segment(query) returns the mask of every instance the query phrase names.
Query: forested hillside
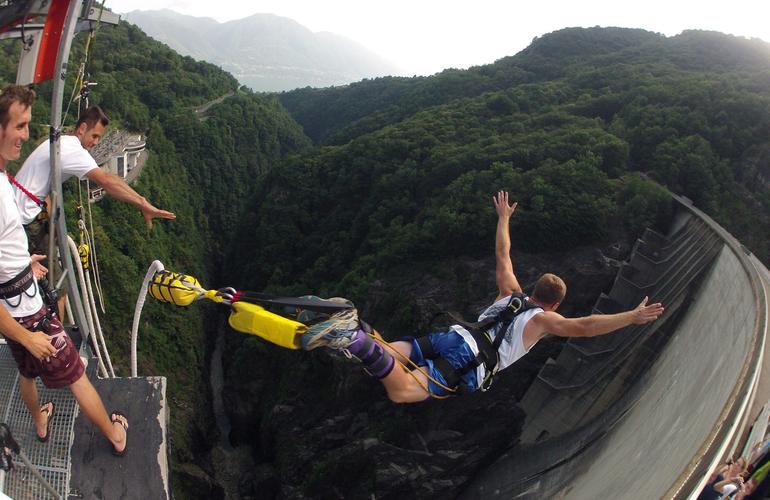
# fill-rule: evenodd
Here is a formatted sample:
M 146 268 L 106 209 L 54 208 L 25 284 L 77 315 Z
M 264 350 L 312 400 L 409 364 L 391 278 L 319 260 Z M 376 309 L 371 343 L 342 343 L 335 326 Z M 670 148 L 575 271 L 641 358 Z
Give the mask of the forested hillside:
M 495 63 L 463 70 L 449 69 L 431 77 L 405 78 L 390 77 L 367 80 L 346 86 L 323 89 L 306 88 L 280 94 L 281 101 L 304 128 L 306 133 L 317 143 L 341 143 L 364 132 L 371 131 L 396 122 L 429 106 L 446 103 L 458 98 L 476 96 L 486 92 L 506 89 L 518 84 L 539 82 L 560 77 L 573 62 L 583 62 L 594 57 L 628 48 L 633 48 L 661 37 L 648 31 L 616 28 L 570 29 L 544 36 L 516 56 L 503 58 Z
M 679 194 L 684 194 L 733 231 L 766 261 L 770 256 L 768 241 L 768 176 L 770 117 L 770 48 L 767 43 L 710 32 L 691 31 L 669 38 L 636 29 L 567 29 L 542 36 L 523 52 L 490 65 L 463 71 L 450 70 L 430 78 L 406 79 L 377 79 L 339 88 L 296 91 L 279 95 L 282 102 L 316 143 L 342 146 L 333 150 L 344 154 L 376 134 L 379 143 L 410 142 L 409 152 L 424 151 L 413 166 L 420 176 L 427 173 L 423 166 L 437 163 L 448 169 L 445 151 L 450 150 L 459 171 L 488 168 L 494 161 L 507 162 L 515 169 L 530 171 L 548 162 L 593 158 L 610 180 L 631 171 L 641 171 Z M 386 146 L 365 155 L 372 163 L 399 162 L 401 170 L 409 168 L 405 155 L 394 157 Z M 463 145 L 463 155 L 454 155 L 451 146 Z

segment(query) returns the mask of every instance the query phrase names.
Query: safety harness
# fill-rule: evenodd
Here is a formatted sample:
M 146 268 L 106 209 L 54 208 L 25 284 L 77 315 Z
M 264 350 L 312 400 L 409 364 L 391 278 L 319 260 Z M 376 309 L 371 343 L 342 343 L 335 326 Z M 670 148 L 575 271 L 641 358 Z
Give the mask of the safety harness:
M 33 285 L 34 279 L 31 266 L 28 266 L 16 276 L 7 282 L 0 284 L 0 298 L 13 307 L 17 307 L 19 304 L 13 305 L 7 300 L 20 295 Z M 34 297 L 36 290 L 35 292 L 27 296 Z
M 440 356 L 435 352 L 428 336 L 420 337 L 416 341 L 422 352 L 425 359 L 433 360 L 434 365 L 447 382 L 447 386 L 456 389 L 457 393 L 465 393 L 474 390 L 462 383 L 462 377 L 484 363 L 486 375 L 479 388 L 486 391 L 491 385 L 498 362 L 498 352 L 507 331 L 516 318 L 526 311 L 540 307 L 529 301 L 523 293 L 513 293 L 505 308 L 495 315 L 478 322 L 470 323 L 452 315 L 456 322 L 467 330 L 475 340 L 478 347 L 478 355 L 461 368 L 456 368 L 448 361 Z M 498 331 L 493 340 L 491 337 L 494 330 Z

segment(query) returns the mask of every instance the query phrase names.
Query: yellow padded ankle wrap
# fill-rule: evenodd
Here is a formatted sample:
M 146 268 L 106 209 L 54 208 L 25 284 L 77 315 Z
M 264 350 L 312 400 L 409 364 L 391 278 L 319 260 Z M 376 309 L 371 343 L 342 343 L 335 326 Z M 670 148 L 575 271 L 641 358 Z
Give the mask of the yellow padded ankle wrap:
M 232 328 L 238 331 L 258 336 L 279 346 L 291 349 L 301 349 L 299 337 L 306 332 L 306 325 L 272 313 L 255 304 L 239 301 L 232 304 L 232 312 L 229 318 L 229 323 Z

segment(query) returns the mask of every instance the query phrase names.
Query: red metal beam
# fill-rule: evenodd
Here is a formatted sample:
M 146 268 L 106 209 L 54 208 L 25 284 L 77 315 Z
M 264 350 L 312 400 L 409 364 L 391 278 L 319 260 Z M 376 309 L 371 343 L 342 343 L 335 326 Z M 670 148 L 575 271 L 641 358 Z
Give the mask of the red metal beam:
M 52 0 L 45 23 L 39 52 L 38 53 L 34 79 L 33 83 L 39 83 L 52 79 L 54 75 L 54 71 L 64 23 L 71 2 L 79 0 Z

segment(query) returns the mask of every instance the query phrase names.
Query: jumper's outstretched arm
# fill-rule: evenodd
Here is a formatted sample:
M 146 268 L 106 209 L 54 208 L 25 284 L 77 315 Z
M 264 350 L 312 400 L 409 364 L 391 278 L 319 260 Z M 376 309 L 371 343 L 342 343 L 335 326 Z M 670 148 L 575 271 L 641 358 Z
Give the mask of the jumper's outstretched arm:
M 510 206 L 508 200 L 508 193 L 504 191 L 499 191 L 496 196 L 493 196 L 493 202 L 498 216 L 495 251 L 496 259 L 496 278 L 498 289 L 498 295 L 497 300 L 510 295 L 515 292 L 520 293 L 521 287 L 514 273 L 510 254 L 511 244 L 509 230 L 509 221 L 517 206 L 516 201 Z

